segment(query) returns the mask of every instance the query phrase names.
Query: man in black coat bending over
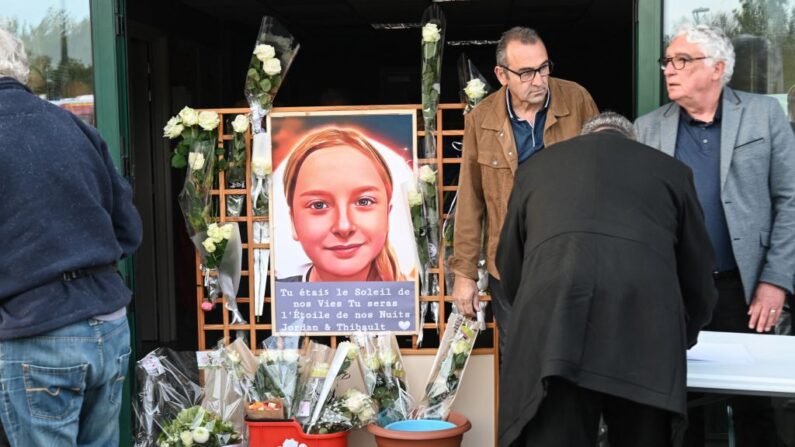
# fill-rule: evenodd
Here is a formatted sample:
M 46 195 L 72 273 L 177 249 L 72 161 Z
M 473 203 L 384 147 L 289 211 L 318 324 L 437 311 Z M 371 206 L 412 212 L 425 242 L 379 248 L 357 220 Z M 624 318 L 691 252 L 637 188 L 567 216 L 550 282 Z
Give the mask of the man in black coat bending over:
M 686 416 L 686 350 L 695 344 L 699 330 L 709 322 L 716 297 L 712 275 L 714 257 L 689 168 L 673 158 L 635 141 L 631 123 L 620 115 L 608 112 L 597 116 L 584 126 L 583 135 L 550 147 L 519 168 L 496 258 L 506 297 L 512 301 L 513 310 L 501 379 L 500 398 L 499 446 L 572 447 L 596 446 L 600 416 L 605 417 L 611 447 L 649 447 L 677 445 L 681 440 Z

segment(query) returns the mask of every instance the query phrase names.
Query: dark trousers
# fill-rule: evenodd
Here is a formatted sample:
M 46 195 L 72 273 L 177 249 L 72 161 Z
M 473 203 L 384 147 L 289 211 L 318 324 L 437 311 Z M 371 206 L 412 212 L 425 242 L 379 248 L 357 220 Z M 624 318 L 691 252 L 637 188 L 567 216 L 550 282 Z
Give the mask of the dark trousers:
M 732 409 L 732 417 L 736 442 L 736 447 L 775 447 L 780 445 L 774 419 L 774 411 L 769 397 L 747 396 L 736 396 L 716 405 L 730 405 Z M 738 276 L 715 280 L 715 283 L 719 296 L 712 320 L 705 330 L 725 332 L 756 333 L 753 329 L 748 328 L 749 317 L 742 284 Z M 691 407 L 688 412 L 688 428 L 685 435 L 685 447 L 703 447 L 705 443 L 705 420 L 704 407 Z M 688 393 L 689 400 L 704 397 L 699 393 Z
M 504 355 L 508 338 L 508 328 L 510 320 L 511 305 L 507 300 L 500 285 L 500 281 L 491 275 L 489 275 L 489 288 L 492 301 L 491 306 L 498 329 L 499 337 L 500 365 L 503 354 Z
M 517 447 L 580 447 L 597 446 L 600 418 L 603 417 L 608 427 L 608 439 L 610 447 L 666 447 L 671 445 L 671 420 L 672 414 L 664 410 L 644 405 L 621 398 L 582 388 L 564 379 L 553 377 L 547 381 L 547 393 L 542 402 L 536 415 L 525 427 L 520 437 L 512 446 Z

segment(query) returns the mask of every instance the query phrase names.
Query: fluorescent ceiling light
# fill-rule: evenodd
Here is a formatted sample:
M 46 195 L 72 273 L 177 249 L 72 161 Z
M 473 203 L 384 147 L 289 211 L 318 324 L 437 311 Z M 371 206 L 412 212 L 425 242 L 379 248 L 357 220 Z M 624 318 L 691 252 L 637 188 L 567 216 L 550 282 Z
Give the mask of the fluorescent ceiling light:
M 477 46 L 496 45 L 498 42 L 498 40 L 456 40 L 452 41 L 448 41 L 447 44 L 451 46 Z
M 372 23 L 371 27 L 377 30 L 399 30 L 415 28 L 420 28 L 420 23 Z

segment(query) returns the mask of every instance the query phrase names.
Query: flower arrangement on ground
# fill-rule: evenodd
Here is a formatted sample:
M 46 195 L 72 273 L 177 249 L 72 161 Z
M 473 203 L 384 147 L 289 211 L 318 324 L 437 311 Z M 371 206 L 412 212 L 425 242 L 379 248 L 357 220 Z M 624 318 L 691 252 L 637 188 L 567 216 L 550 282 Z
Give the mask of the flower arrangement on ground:
M 240 442 L 242 437 L 231 425 L 221 420 L 217 415 L 198 406 L 194 406 L 183 410 L 168 425 L 164 427 L 158 439 L 158 447 L 189 447 L 193 446 L 212 447 L 219 447 Z
M 312 428 L 311 434 L 324 434 L 335 433 L 360 428 L 365 426 L 373 421 L 376 415 L 376 405 L 370 397 L 363 393 L 355 389 L 349 389 L 343 396 L 334 398 L 325 407 L 319 420 Z
M 450 316 L 427 382 L 424 395 L 415 408 L 411 412 L 411 419 L 446 419 L 456 395 L 479 330 L 479 323 L 456 313 Z
M 405 371 L 395 335 L 390 333 L 381 334 L 365 333 L 356 333 L 351 336 L 351 341 L 359 347 L 359 366 L 367 392 L 373 400 L 378 410 L 376 421 L 379 425 L 384 426 L 395 421 L 407 419 L 412 405 L 412 399 L 408 391 L 405 379 Z

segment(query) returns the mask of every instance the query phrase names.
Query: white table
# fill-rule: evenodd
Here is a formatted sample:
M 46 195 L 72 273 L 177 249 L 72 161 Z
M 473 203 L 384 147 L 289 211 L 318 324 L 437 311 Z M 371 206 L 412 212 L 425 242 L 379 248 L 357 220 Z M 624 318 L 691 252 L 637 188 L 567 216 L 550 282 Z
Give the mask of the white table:
M 689 391 L 724 394 L 795 397 L 795 336 L 783 336 L 759 334 L 746 334 L 702 331 L 699 335 L 698 344 L 688 356 L 687 386 Z M 734 351 L 732 355 L 712 357 L 711 354 L 726 349 Z M 690 359 L 700 353 L 702 358 L 713 359 L 696 361 Z M 733 349 L 741 346 L 745 349 Z

